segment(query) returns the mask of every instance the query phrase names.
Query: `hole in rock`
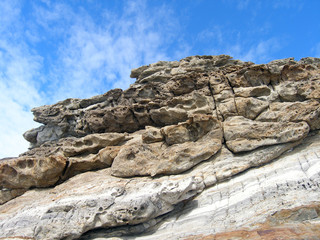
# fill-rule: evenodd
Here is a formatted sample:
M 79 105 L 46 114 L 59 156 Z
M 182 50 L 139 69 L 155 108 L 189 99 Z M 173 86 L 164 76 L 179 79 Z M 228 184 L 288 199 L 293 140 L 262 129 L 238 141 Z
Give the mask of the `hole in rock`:
M 17 162 L 19 163 L 17 164 L 19 168 L 23 169 L 26 168 L 26 161 L 19 161 L 21 162 Z
M 34 165 L 34 161 L 30 159 L 27 161 L 27 164 L 28 168 L 32 168 Z
M 131 152 L 131 153 L 127 155 L 127 159 L 130 160 L 134 159 L 135 158 L 135 154 Z

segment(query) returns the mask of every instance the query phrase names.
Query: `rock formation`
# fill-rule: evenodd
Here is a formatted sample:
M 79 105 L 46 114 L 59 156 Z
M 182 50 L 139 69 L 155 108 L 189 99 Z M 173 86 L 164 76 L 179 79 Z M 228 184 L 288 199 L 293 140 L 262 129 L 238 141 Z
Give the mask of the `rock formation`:
M 23 134 L 30 143 L 30 150 L 17 157 L 0 160 L 0 239 L 34 239 L 38 240 L 73 239 L 278 239 L 320 239 L 320 58 L 304 58 L 297 62 L 290 58 L 258 65 L 233 59 L 225 55 L 215 56 L 191 56 L 175 62 L 159 62 L 131 70 L 131 77 L 137 80 L 127 90 L 115 89 L 104 94 L 87 99 L 68 99 L 49 106 L 33 108 L 34 120 L 44 125 Z

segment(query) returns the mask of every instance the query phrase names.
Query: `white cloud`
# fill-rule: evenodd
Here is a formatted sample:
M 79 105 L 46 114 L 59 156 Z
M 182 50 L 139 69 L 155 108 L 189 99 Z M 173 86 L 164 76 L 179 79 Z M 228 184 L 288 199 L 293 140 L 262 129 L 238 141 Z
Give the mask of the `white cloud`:
M 41 97 L 36 87 L 34 80 L 37 77 L 39 68 L 41 65 L 41 59 L 31 55 L 17 44 L 8 43 L 2 40 L 0 43 L 0 88 L 1 92 L 0 97 L 0 110 L 1 114 L 0 123 L 0 134 L 1 138 L 0 149 L 0 158 L 11 156 L 16 156 L 20 153 L 26 151 L 29 144 L 22 138 L 22 133 L 33 127 L 39 125 L 32 121 L 32 115 L 30 112 L 31 107 L 41 104 Z
M 58 46 L 58 60 L 51 65 L 50 80 L 52 86 L 47 93 L 52 97 L 52 101 L 62 100 L 67 97 L 89 97 L 93 95 L 102 93 L 111 88 L 116 87 L 126 89 L 133 80 L 129 78 L 131 69 L 142 65 L 161 60 L 165 60 L 169 59 L 166 53 L 166 43 L 178 40 L 179 24 L 175 21 L 170 12 L 165 6 L 155 9 L 149 9 L 146 1 L 129 1 L 124 7 L 122 12 L 118 14 L 105 10 L 103 17 L 102 15 L 103 22 L 97 23 L 94 18 L 83 9 L 79 13 L 67 6 L 60 5 L 56 6 L 51 3 L 50 8 L 41 7 L 37 6 L 37 19 L 44 22 L 43 27 L 48 31 L 52 30 L 52 25 L 54 25 L 53 31 L 61 33 L 65 37 Z M 176 49 L 175 53 L 176 57 L 184 57 L 186 52 L 187 46 L 183 49 Z
M 38 125 L 32 121 L 31 108 L 37 106 L 55 102 L 70 97 L 88 97 L 105 92 L 113 87 L 127 88 L 133 80 L 129 78 L 130 70 L 141 65 L 161 60 L 170 60 L 167 54 L 167 46 L 173 41 L 179 41 L 179 24 L 166 6 L 151 9 L 146 1 L 128 1 L 120 12 L 116 13 L 105 10 L 99 23 L 86 9 L 52 1 L 44 1 L 30 4 L 33 11 L 26 17 L 21 12 L 23 2 L 17 1 L 1 1 L 0 6 L 0 60 L 0 89 L 2 93 L 0 97 L 0 111 L 2 115 L 0 122 L 0 158 L 12 156 L 16 156 L 26 150 L 28 143 L 22 138 L 22 134 L 27 130 Z M 186 57 L 189 47 L 184 42 L 174 52 L 174 58 Z
M 0 158 L 6 157 L 15 156 L 27 150 L 29 143 L 23 139 L 22 134 L 29 129 L 39 125 L 32 121 L 32 115 L 30 111 L 31 108 L 40 104 L 42 100 L 41 96 L 38 90 L 37 81 L 39 77 L 39 71 L 42 65 L 42 58 L 30 52 L 26 43 L 23 39 L 24 27 L 20 14 L 21 2 L 15 1 L 1 1 L 0 4 L 0 89 L 0 111 L 1 115 L 0 122 Z
M 228 47 L 230 48 L 226 52 L 232 56 L 237 59 L 241 59 L 243 61 L 251 61 L 257 63 L 265 63 L 273 59 L 272 54 L 278 50 L 281 46 L 280 42 L 276 39 L 275 38 L 271 38 L 271 39 L 261 41 L 254 44 L 249 48 L 246 47 L 240 44 L 238 44 Z
M 3 34 L 14 34 L 6 31 L 12 29 L 13 26 L 16 27 L 15 24 L 15 19 L 17 19 L 20 13 L 20 8 L 18 2 L 14 0 L 10 1 L 6 0 L 2 0 L 4 1 L 0 1 L 0 33 Z

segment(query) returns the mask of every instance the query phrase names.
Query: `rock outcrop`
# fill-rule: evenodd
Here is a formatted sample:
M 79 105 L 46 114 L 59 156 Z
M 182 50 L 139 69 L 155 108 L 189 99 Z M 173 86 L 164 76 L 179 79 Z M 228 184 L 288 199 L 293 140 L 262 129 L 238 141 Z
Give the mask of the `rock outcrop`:
M 24 136 L 30 143 L 30 150 L 16 158 L 0 159 L 0 239 L 207 239 L 279 239 L 320 239 L 320 58 L 305 58 L 297 62 L 290 58 L 258 65 L 233 59 L 226 55 L 188 57 L 177 62 L 159 62 L 131 70 L 131 76 L 137 80 L 126 90 L 116 89 L 89 99 L 68 99 L 53 105 L 33 108 L 34 120 L 44 125 L 26 132 Z

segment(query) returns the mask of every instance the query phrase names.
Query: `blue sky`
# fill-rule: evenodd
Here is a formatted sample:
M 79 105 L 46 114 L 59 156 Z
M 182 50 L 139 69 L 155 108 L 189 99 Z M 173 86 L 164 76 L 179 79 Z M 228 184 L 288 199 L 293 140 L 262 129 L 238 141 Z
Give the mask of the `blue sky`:
M 25 131 L 39 125 L 32 120 L 31 108 L 42 105 L 51 104 L 66 98 L 84 98 L 103 93 L 113 88 L 127 89 L 134 80 L 129 78 L 130 69 L 161 60 L 177 60 L 192 55 L 209 55 L 228 54 L 237 59 L 259 63 L 266 63 L 275 59 L 293 57 L 297 60 L 307 56 L 320 57 L 320 25 L 319 21 L 320 1 L 316 0 L 238 0 L 175 0 L 169 1 L 143 0 L 131 1 L 109 0 L 67 0 L 63 1 L 37 0 L 0 0 L 0 114 L 0 158 L 14 156 L 27 150 L 28 144 L 21 136 Z

